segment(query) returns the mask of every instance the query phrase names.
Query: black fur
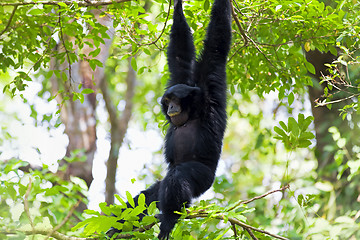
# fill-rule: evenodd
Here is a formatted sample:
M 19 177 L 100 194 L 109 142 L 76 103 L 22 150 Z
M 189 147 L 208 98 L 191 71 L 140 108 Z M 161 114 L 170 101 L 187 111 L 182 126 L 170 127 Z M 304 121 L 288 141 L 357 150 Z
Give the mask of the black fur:
M 193 198 L 199 196 L 209 189 L 213 183 L 218 162 L 221 152 L 223 138 L 226 125 L 226 63 L 231 41 L 231 23 L 230 0 L 215 0 L 213 7 L 202 54 L 197 61 L 191 32 L 183 13 L 182 0 L 175 1 L 175 6 L 168 50 L 168 62 L 171 78 L 168 83 L 167 89 L 162 99 L 162 109 L 170 124 L 165 140 L 165 158 L 168 165 L 168 173 L 162 181 L 156 183 L 148 189 L 142 192 L 146 197 L 146 203 L 149 204 L 154 201 L 158 201 L 158 206 L 161 212 L 159 217 L 161 221 L 159 239 L 168 239 L 171 231 L 180 216 L 173 211 L 180 211 L 184 205 L 188 206 Z M 182 110 L 180 115 L 186 112 L 185 118 L 177 123 L 167 114 L 168 108 L 168 102 L 172 99 L 176 99 L 180 104 Z

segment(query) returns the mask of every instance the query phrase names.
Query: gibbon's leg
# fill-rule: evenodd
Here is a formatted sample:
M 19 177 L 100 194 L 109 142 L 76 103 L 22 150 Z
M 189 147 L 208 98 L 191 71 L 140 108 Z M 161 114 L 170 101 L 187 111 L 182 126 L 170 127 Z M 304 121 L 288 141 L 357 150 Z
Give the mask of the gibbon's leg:
M 161 213 L 159 217 L 161 221 L 159 239 L 168 239 L 170 233 L 180 216 L 173 211 L 181 211 L 182 207 L 187 206 L 191 203 L 192 198 L 200 196 L 203 193 L 210 188 L 214 180 L 215 172 L 201 162 L 185 162 L 171 167 L 164 179 L 160 182 L 159 199 L 159 206 Z

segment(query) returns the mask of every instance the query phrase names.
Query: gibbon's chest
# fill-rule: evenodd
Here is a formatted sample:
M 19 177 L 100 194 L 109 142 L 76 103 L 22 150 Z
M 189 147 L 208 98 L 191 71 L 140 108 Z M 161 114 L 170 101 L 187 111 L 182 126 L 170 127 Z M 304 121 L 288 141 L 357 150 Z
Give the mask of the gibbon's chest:
M 199 130 L 200 124 L 199 120 L 192 120 L 181 126 L 174 129 L 173 136 L 173 146 L 174 150 L 173 153 L 174 163 L 177 164 L 182 162 L 193 161 L 197 159 L 198 146 L 200 139 Z

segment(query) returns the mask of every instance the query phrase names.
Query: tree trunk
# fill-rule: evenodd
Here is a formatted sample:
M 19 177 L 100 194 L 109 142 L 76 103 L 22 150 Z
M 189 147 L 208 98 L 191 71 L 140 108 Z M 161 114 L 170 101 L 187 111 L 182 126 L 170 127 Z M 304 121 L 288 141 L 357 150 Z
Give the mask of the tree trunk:
M 313 87 L 309 87 L 309 96 L 311 103 L 312 111 L 314 119 L 314 123 L 316 139 L 316 148 L 315 153 L 318 163 L 318 171 L 322 171 L 325 167 L 332 163 L 334 158 L 334 154 L 325 150 L 326 145 L 334 144 L 332 137 L 328 131 L 329 127 L 333 125 L 333 122 L 338 118 L 338 114 L 335 110 L 330 110 L 326 107 L 316 107 L 316 101 L 321 98 L 324 93 L 324 84 L 320 85 L 320 80 L 322 75 L 328 75 L 328 71 L 325 65 L 327 63 L 331 63 L 337 58 L 329 52 L 323 53 L 317 50 L 306 52 L 306 57 L 307 61 L 311 63 L 315 68 L 315 75 L 311 74 L 314 80 Z
M 306 58 L 315 68 L 315 75 L 311 74 L 314 80 L 314 86 L 309 88 L 309 97 L 311 102 L 313 117 L 314 115 L 314 122 L 316 137 L 316 149 L 315 153 L 318 162 L 318 166 L 317 170 L 320 176 L 333 182 L 337 181 L 338 167 L 335 163 L 334 158 L 334 154 L 337 149 L 337 145 L 333 139 L 332 135 L 329 131 L 329 126 L 336 126 L 342 134 L 347 134 L 352 131 L 349 127 L 348 121 L 343 121 L 339 116 L 339 109 L 343 109 L 344 105 L 349 104 L 347 100 L 333 105 L 331 109 L 324 107 L 316 106 L 316 101 L 323 98 L 325 82 L 320 85 L 320 82 L 322 77 L 330 74 L 327 67 L 324 65 L 327 63 L 331 63 L 338 58 L 329 52 L 323 53 L 317 50 L 306 52 Z M 337 96 L 341 98 L 343 94 L 340 92 Z M 339 89 L 341 89 L 342 85 L 338 85 Z M 334 89 L 330 93 L 338 90 Z M 330 145 L 330 148 L 325 148 Z M 353 148 L 350 145 L 349 149 Z
M 101 86 L 102 88 L 103 96 L 105 101 L 106 107 L 108 111 L 111 125 L 111 147 L 107 164 L 106 188 L 105 197 L 105 201 L 109 204 L 114 204 L 114 195 L 116 191 L 115 185 L 116 179 L 117 162 L 119 157 L 119 152 L 125 136 L 132 113 L 133 103 L 134 90 L 136 82 L 136 75 L 135 71 L 131 68 L 131 58 L 129 58 L 128 66 L 128 74 L 126 80 L 127 88 L 125 96 L 126 105 L 121 117 L 119 117 L 115 106 L 112 103 L 105 80 Z
M 90 67 L 88 61 L 82 60 L 69 65 L 67 61 L 60 64 L 53 58 L 51 69 L 64 71 L 69 79 L 65 82 L 55 77 L 52 78 L 52 88 L 58 102 L 60 106 L 60 113 L 62 121 L 65 126 L 65 132 L 70 140 L 67 149 L 66 156 L 71 158 L 71 153 L 76 150 L 83 150 L 77 154 L 78 159 L 85 158 L 85 161 L 66 162 L 64 159 L 59 165 L 67 164 L 66 171 L 61 173 L 66 180 L 71 176 L 75 176 L 84 180 L 89 188 L 93 179 L 92 172 L 92 167 L 94 156 L 96 149 L 96 118 L 95 114 L 96 104 L 96 93 L 97 89 L 104 77 L 104 68 L 97 67 L 94 72 Z M 111 39 L 104 39 L 105 43 L 100 45 L 101 52 L 95 58 L 104 64 L 109 55 L 109 49 L 111 45 L 114 31 L 111 17 L 99 17 L 102 10 L 92 10 L 99 23 L 108 27 L 107 33 Z M 94 89 L 94 93 L 84 95 L 84 100 L 82 104 L 79 100 L 72 101 L 73 96 L 73 92 L 79 93 L 86 88 Z M 87 45 L 80 52 L 91 58 L 87 55 L 94 49 Z M 63 51 L 67 52 L 61 41 L 57 47 Z M 57 94 L 61 88 L 65 90 L 66 95 Z M 61 37 L 66 38 L 74 43 L 75 41 L 66 36 Z M 66 96 L 70 97 L 70 100 L 63 100 Z M 77 84 L 81 84 L 80 90 Z M 77 49 L 75 53 L 79 53 Z

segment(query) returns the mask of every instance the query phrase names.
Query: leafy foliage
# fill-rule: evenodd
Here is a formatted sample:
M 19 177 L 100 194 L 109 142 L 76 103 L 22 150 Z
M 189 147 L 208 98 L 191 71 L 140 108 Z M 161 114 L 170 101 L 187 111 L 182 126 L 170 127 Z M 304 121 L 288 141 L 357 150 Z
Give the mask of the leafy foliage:
M 8 234 L 15 231 L 18 237 L 24 239 L 26 234 L 36 229 L 52 231 L 57 226 L 60 232 L 68 233 L 72 225 L 82 218 L 80 214 L 73 211 L 82 202 L 87 203 L 86 195 L 87 191 L 86 184 L 81 180 L 75 178 L 68 182 L 61 179 L 49 171 L 45 165 L 42 170 L 30 170 L 30 172 L 23 171 L 28 169 L 28 163 L 15 159 L 4 162 L 0 162 L 0 190 L 1 205 L 0 212 L 1 216 L 0 227 L 0 236 L 5 239 Z
M 286 148 L 290 150 L 297 148 L 306 148 L 311 145 L 311 140 L 315 138 L 314 134 L 307 130 L 313 119 L 314 118 L 310 116 L 305 119 L 303 114 L 298 114 L 298 122 L 292 117 L 288 117 L 288 126 L 282 121 L 279 122 L 281 128 L 275 126 L 274 131 L 279 135 L 274 138 L 281 140 L 284 144 Z
M 235 220 L 293 239 L 358 239 L 360 232 L 359 194 L 360 146 L 358 135 L 359 86 L 360 2 L 355 0 L 335 1 L 272 1 L 253 1 L 232 1 L 234 8 L 233 43 L 228 64 L 229 100 L 229 125 L 224 148 L 222 171 L 214 183 L 214 200 L 210 202 L 201 201 L 185 212 L 172 235 L 173 239 L 254 239 L 245 227 L 233 226 Z M 49 122 L 49 129 L 59 126 L 60 105 L 57 113 L 44 114 L 23 94 L 30 82 L 41 81 L 42 87 L 39 96 L 51 102 L 60 94 L 64 101 L 84 101 L 85 95 L 94 93 L 92 89 L 76 84 L 69 74 L 69 63 L 64 69 L 48 70 L 53 60 L 62 63 L 88 62 L 92 70 L 105 67 L 105 75 L 114 105 L 119 107 L 125 92 L 124 80 L 127 70 L 127 59 L 132 55 L 131 66 L 137 73 L 138 82 L 134 101 L 136 108 L 133 120 L 147 130 L 156 124 L 163 128 L 164 118 L 157 103 L 169 75 L 164 63 L 172 10 L 167 0 L 115 2 L 106 6 L 93 6 L 91 1 L 56 2 L 52 1 L 32 4 L 20 1 L 1 1 L 0 6 L 0 75 L 3 92 L 15 98 L 20 95 L 29 108 L 36 125 Z M 54 230 L 70 236 L 95 236 L 104 239 L 106 230 L 113 226 L 142 239 L 153 239 L 158 230 L 157 225 L 142 232 L 132 231 L 133 227 L 146 227 L 157 221 L 155 205 L 145 206 L 143 197 L 139 199 L 138 207 L 126 208 L 123 198 L 117 197 L 120 205 L 110 207 L 101 202 L 100 211 L 88 210 L 82 215 L 74 210 L 80 200 L 86 203 L 86 188 L 81 180 L 64 181 L 44 165 L 41 170 L 25 170 L 26 163 L 16 159 L 0 162 L 0 239 L 23 239 L 32 234 L 32 239 L 43 239 L 47 235 L 62 239 L 50 233 Z M 336 182 L 320 178 L 324 173 L 317 171 L 316 150 L 311 148 L 314 141 L 312 117 L 308 117 L 307 89 L 310 85 L 319 90 L 320 84 L 325 85 L 323 99 L 317 104 L 333 111 L 333 105 L 341 103 L 339 119 L 328 119 L 334 125 L 328 129 L 333 141 L 324 146 L 325 152 L 336 161 L 325 169 L 330 173 L 337 172 Z M 185 14 L 194 33 L 194 39 L 197 49 L 201 49 L 212 1 L 185 1 Z M 303 55 L 316 49 L 338 55 L 338 60 L 327 64 L 330 74 L 319 83 L 311 79 L 309 73 L 315 74 L 316 68 Z M 101 51 L 100 44 L 110 37 L 107 32 L 109 28 L 99 23 L 93 13 L 94 9 L 102 9 L 101 18 L 112 18 L 115 36 L 109 59 L 105 63 L 94 59 Z M 12 115 L 7 122 L 4 116 L 12 104 L 0 96 L 0 146 L 15 140 L 8 128 L 10 121 L 21 121 Z M 284 184 L 290 184 L 290 189 L 243 205 L 239 199 L 253 198 Z M 51 92 L 51 80 L 54 76 L 62 83 L 68 83 L 69 89 L 61 88 L 55 93 Z M 150 215 L 139 222 L 136 215 L 145 208 Z M 257 239 L 271 239 L 266 235 L 253 231 Z M 265 100 L 275 94 L 275 106 Z M 82 51 L 87 45 L 94 48 L 89 54 Z M 66 160 L 79 161 L 76 153 Z M 339 120 L 348 128 L 340 128 L 336 124 Z M 34 235 L 39 228 L 48 232 Z M 132 206 L 131 196 L 127 193 L 127 199 Z M 154 175 L 162 176 L 158 169 Z

